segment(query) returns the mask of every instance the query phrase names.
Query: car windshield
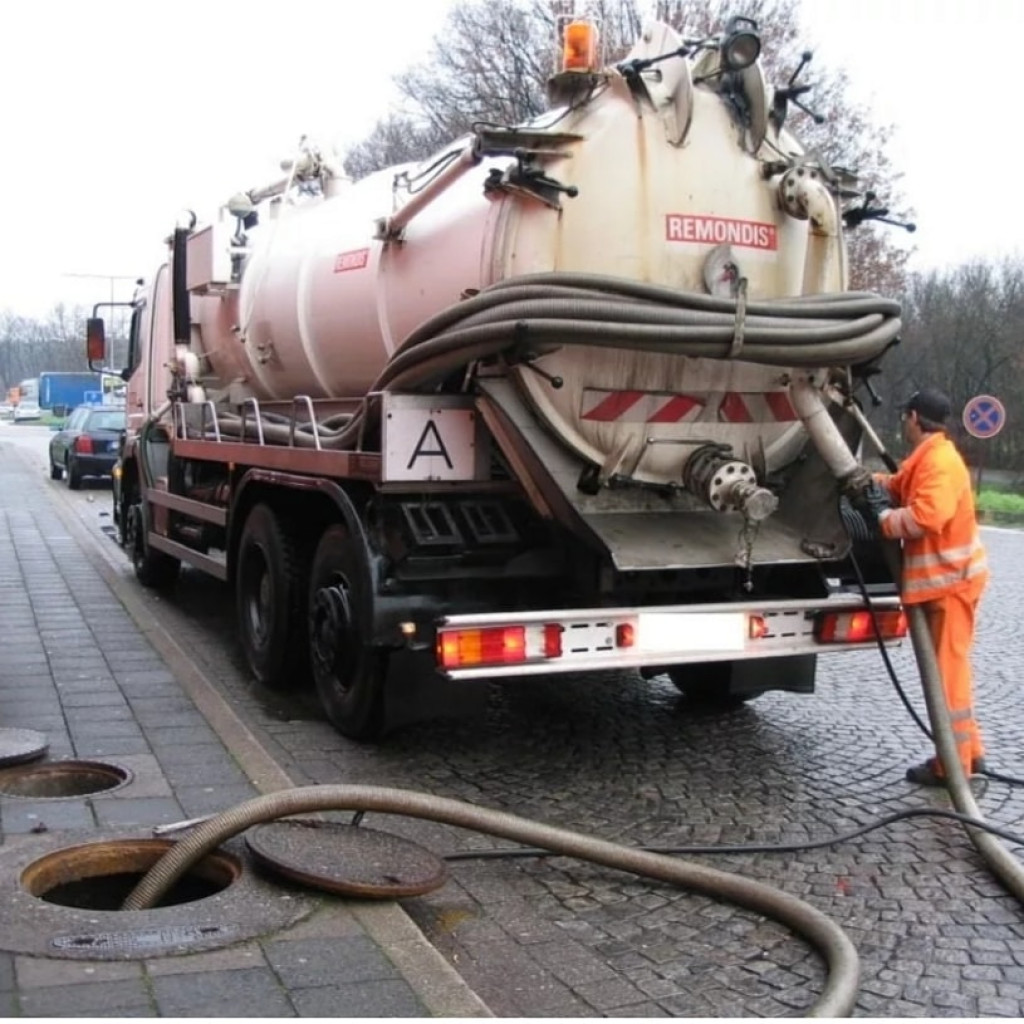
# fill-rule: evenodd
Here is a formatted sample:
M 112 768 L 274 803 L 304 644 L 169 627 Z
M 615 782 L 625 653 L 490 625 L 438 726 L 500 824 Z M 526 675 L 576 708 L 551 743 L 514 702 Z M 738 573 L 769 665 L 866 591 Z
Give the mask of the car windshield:
M 90 430 L 120 430 L 125 428 L 125 414 L 123 410 L 93 412 L 89 417 L 86 428 Z

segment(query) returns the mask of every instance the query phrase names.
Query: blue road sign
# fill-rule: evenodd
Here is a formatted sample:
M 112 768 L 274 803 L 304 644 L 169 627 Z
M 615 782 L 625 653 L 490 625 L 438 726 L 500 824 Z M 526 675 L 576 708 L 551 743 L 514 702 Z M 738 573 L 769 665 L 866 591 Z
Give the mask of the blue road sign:
M 978 395 L 968 401 L 963 409 L 962 420 L 963 424 L 968 433 L 977 438 L 989 438 L 997 435 L 1005 424 L 1006 416 L 1005 408 L 999 399 L 988 395 Z

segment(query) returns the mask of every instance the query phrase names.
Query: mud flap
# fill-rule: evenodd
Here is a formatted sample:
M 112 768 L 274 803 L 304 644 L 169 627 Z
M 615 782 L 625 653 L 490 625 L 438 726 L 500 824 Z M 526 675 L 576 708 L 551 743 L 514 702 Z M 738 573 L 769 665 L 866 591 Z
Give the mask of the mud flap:
M 742 660 L 733 662 L 728 687 L 730 693 L 740 697 L 752 695 L 771 690 L 810 694 L 814 692 L 817 654 L 784 656 L 761 659 Z
M 491 683 L 479 681 L 455 681 L 445 678 L 436 670 L 432 652 L 401 649 L 388 653 L 385 681 L 384 734 L 406 725 L 421 721 L 462 719 L 479 716 L 484 712 Z

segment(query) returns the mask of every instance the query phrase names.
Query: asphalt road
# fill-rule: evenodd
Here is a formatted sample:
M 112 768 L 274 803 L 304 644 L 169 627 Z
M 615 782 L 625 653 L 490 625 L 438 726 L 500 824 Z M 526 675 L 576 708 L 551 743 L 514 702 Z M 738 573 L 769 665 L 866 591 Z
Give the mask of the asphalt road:
M 197 573 L 185 572 L 174 598 L 145 600 L 292 778 L 307 783 L 344 782 L 390 785 L 461 799 L 629 844 L 802 844 L 857 829 L 900 810 L 950 807 L 943 793 L 915 788 L 903 780 L 903 770 L 930 749 L 902 706 L 876 652 L 821 658 L 815 696 L 768 694 L 729 716 L 694 715 L 665 679 L 645 683 L 633 673 L 513 681 L 489 687 L 481 713 L 466 721 L 420 724 L 373 746 L 348 742 L 322 721 L 311 694 L 268 694 L 247 679 L 234 637 L 231 595 Z M 746 910 L 564 858 L 459 862 L 444 889 L 402 905 L 496 1014 L 510 1016 L 717 1016 L 802 1015 L 820 989 L 825 973 L 816 953 L 781 927 Z M 935 818 L 913 818 L 834 846 L 813 850 L 694 856 L 694 860 L 765 881 L 807 900 L 840 923 L 860 951 L 863 970 L 858 1016 L 1021 1016 L 1024 1011 L 1024 909 L 1000 889 L 957 824 Z M 1020 618 L 1024 532 L 984 530 L 994 577 L 983 603 L 976 655 L 976 700 L 993 767 L 1023 777 Z M 73 494 L 52 482 L 54 500 L 65 501 L 94 533 L 111 563 L 130 575 L 126 558 L 102 533 L 109 525 L 110 485 L 100 483 Z M 494 849 L 498 841 L 434 824 L 370 816 L 366 823 L 418 839 L 440 853 Z M 976 781 L 977 800 L 990 821 L 1024 834 L 1024 789 Z M 23 444 L 45 474 L 46 430 L 2 425 L 3 438 Z M 912 701 L 924 713 L 910 649 L 899 649 L 892 659 Z

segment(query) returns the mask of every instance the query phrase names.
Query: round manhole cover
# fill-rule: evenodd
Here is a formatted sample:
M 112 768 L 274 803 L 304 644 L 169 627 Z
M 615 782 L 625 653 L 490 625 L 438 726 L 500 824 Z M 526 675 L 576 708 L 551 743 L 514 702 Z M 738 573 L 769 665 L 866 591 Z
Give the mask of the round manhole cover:
M 48 741 L 45 735 L 34 730 L 4 727 L 0 729 L 0 766 L 13 765 L 35 760 L 45 755 L 48 749 Z
M 354 825 L 310 820 L 285 820 L 257 826 L 246 833 L 246 844 L 260 863 L 294 881 L 329 892 L 358 897 L 388 899 L 426 894 L 442 886 L 447 878 L 447 866 L 441 858 L 417 844 L 389 833 Z

